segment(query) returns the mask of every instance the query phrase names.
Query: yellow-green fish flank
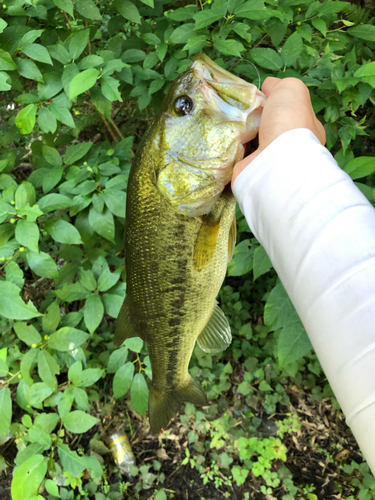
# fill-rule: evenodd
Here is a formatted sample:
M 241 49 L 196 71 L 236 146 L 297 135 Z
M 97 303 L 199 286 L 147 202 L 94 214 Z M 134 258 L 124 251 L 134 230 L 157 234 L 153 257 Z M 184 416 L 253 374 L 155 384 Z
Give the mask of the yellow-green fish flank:
M 195 343 L 208 352 L 217 352 L 226 348 L 231 340 L 230 327 L 224 315 L 216 303 L 216 298 L 225 276 L 228 259 L 235 245 L 235 201 L 229 185 L 234 163 L 243 157 L 245 144 L 257 134 L 264 97 L 254 86 L 225 71 L 204 55 L 199 55 L 185 72 L 171 86 L 159 113 L 145 133 L 132 166 L 128 184 L 125 231 L 125 259 L 127 278 L 127 293 L 116 325 L 115 342 L 119 346 L 127 337 L 138 336 L 147 341 L 153 375 L 149 398 L 149 415 L 152 433 L 165 427 L 173 414 L 176 401 L 186 401 L 202 405 L 207 401 L 202 390 L 189 374 L 188 367 Z

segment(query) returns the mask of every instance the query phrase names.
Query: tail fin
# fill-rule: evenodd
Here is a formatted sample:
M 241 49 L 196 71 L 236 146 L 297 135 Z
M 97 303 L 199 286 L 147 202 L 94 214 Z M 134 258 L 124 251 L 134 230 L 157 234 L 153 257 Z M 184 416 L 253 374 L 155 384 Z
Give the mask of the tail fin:
M 189 402 L 193 404 L 200 405 L 206 404 L 206 398 L 198 383 L 191 377 L 187 385 L 172 392 L 168 393 L 159 391 L 151 385 L 149 396 L 149 417 L 151 428 L 151 432 L 155 434 L 165 427 L 174 414 L 175 406 L 176 402 Z

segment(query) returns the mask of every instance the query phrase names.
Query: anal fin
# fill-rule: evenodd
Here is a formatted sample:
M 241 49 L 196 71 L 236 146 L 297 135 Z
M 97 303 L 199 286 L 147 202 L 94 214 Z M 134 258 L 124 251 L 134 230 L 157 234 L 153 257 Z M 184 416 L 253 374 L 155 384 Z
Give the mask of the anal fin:
M 199 336 L 197 341 L 199 346 L 204 352 L 211 353 L 219 352 L 225 350 L 230 344 L 232 340 L 231 330 L 228 321 L 223 312 L 218 305 L 216 305 L 210 318 L 205 327 Z
M 133 329 L 130 320 L 129 308 L 129 304 L 128 297 L 126 296 L 119 313 L 116 324 L 114 340 L 114 343 L 118 348 L 126 339 L 134 337 L 140 337 L 141 335 Z

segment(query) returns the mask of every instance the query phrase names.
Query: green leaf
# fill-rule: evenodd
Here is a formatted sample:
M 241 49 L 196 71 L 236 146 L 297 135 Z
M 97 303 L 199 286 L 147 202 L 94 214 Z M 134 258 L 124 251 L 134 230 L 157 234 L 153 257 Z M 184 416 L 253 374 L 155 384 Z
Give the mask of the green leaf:
M 125 342 L 125 346 L 129 349 L 134 352 L 140 353 L 142 349 L 143 345 L 143 341 L 141 338 L 137 337 L 131 337 L 133 338 L 126 339 Z
M 246 480 L 247 477 L 249 473 L 249 470 L 245 469 L 242 467 L 238 466 L 234 466 L 231 470 L 237 486 L 241 486 Z
M 115 231 L 113 215 L 108 209 L 104 209 L 103 213 L 98 212 L 92 205 L 89 212 L 89 223 L 92 228 L 101 236 L 109 241 L 114 242 L 114 237 Z
M 42 149 L 42 153 L 44 158 L 47 162 L 48 163 L 56 167 L 58 167 L 62 165 L 62 159 L 58 151 L 53 147 L 48 146 L 43 144 Z
M 55 117 L 48 107 L 44 107 L 39 111 L 38 118 L 38 124 L 41 129 L 44 133 L 52 132 L 53 134 L 56 130 L 57 126 L 57 122 Z
M 107 367 L 107 373 L 114 373 L 122 366 L 123 366 L 127 359 L 128 353 L 128 349 L 124 346 L 112 352 L 109 358 L 108 364 Z
M 56 45 L 48 46 L 47 47 L 49 53 L 53 59 L 55 59 L 61 63 L 61 64 L 66 65 L 71 62 L 71 57 L 66 49 L 61 43 L 57 43 Z
M 217 21 L 223 18 L 224 16 L 221 10 L 217 8 L 213 7 L 214 8 L 203 10 L 195 14 L 193 17 L 195 21 L 195 29 L 198 30 L 212 24 Z
M 50 99 L 58 94 L 63 87 L 62 79 L 60 75 L 56 73 L 44 73 L 44 79 L 45 83 L 38 83 L 38 87 L 39 99 L 40 101 L 44 101 Z
M 27 252 L 26 257 L 28 264 L 33 271 L 39 276 L 47 278 L 56 279 L 60 276 L 55 262 L 47 253 L 43 252 L 34 252 L 30 250 Z
M 253 260 L 254 248 L 250 248 L 250 240 L 246 239 L 239 243 L 235 248 L 233 258 L 229 261 L 228 266 L 228 276 L 240 276 L 245 274 L 252 270 L 253 266 Z
M 255 48 L 250 51 L 250 54 L 254 62 L 267 69 L 274 70 L 278 70 L 282 69 L 283 65 L 282 59 L 276 51 L 270 48 Z
M 64 327 L 49 336 L 48 343 L 49 347 L 58 351 L 66 352 L 75 349 L 84 343 L 90 336 L 84 331 L 69 327 Z
M 362 156 L 353 159 L 348 162 L 344 168 L 344 170 L 353 180 L 364 177 L 371 174 L 375 171 L 375 157 L 367 156 L 369 157 Z
M 37 408 L 42 408 L 41 403 L 48 397 L 52 394 L 53 390 L 53 389 L 43 382 L 37 382 L 39 383 L 34 383 L 30 388 L 29 401 L 31 405 Z
M 53 496 L 58 497 L 59 497 L 59 491 L 58 487 L 56 483 L 50 479 L 47 479 L 45 482 L 45 487 L 48 493 Z M 56 4 L 56 0 L 54 1 Z M 61 1 L 59 0 L 57 0 L 57 1 Z
M 51 235 L 54 240 L 60 243 L 70 244 L 79 244 L 83 243 L 79 231 L 72 224 L 64 220 L 54 220 L 46 224 L 45 229 L 47 233 Z
M 358 38 L 363 39 L 367 41 L 374 42 L 375 40 L 375 26 L 368 24 L 362 24 L 358 26 L 357 26 L 347 29 L 347 33 Z
M 112 77 L 108 76 L 103 76 L 100 81 L 101 81 L 101 90 L 103 94 L 108 100 L 112 102 L 117 100 L 121 102 L 122 102 L 122 98 L 120 93 L 118 90 L 120 83 L 118 80 Z
M 312 24 L 317 30 L 321 32 L 324 37 L 326 36 L 327 31 L 327 27 L 326 23 L 323 19 L 317 18 L 313 19 L 312 20 Z
M 88 55 L 83 59 L 79 62 L 78 67 L 81 70 L 89 69 L 95 67 L 102 65 L 105 61 L 104 60 L 101 56 L 95 55 Z
M 70 40 L 69 45 L 69 51 L 71 59 L 75 60 L 81 55 L 88 43 L 90 30 L 86 29 L 74 34 Z
M 23 380 L 28 386 L 32 386 L 33 384 L 33 380 L 30 375 L 30 371 L 35 363 L 36 363 L 36 358 L 38 353 L 38 349 L 31 349 L 26 352 L 21 361 L 20 368 L 23 379 Z
M 126 19 L 134 23 L 140 24 L 141 22 L 141 18 L 139 14 L 139 12 L 136 6 L 129 0 L 116 0 L 113 4 L 116 9 L 119 13 L 122 16 Z
M 132 63 L 139 62 L 144 60 L 147 54 L 143 51 L 138 49 L 128 49 L 123 53 L 122 58 L 123 62 L 128 63 Z
M 17 65 L 15 63 L 12 59 L 9 53 L 1 49 L 0 50 L 0 70 L 3 71 L 11 71 L 17 69 Z
M 134 365 L 132 362 L 128 362 L 117 370 L 114 376 L 113 383 L 113 394 L 116 399 L 120 398 L 126 394 L 130 388 L 132 384 L 134 372 Z
M 104 307 L 100 297 L 98 294 L 92 294 L 87 297 L 84 308 L 84 317 L 85 323 L 90 333 L 93 333 L 101 323 L 104 313 Z
M 217 51 L 224 54 L 238 56 L 236 57 L 241 57 L 241 51 L 242 53 L 245 49 L 245 48 L 242 43 L 232 39 L 228 39 L 224 40 L 216 37 L 214 40 L 214 46 Z
M 36 119 L 36 115 L 37 107 L 35 104 L 29 104 L 29 105 L 20 110 L 17 115 L 15 121 L 16 125 L 20 130 L 21 134 L 27 134 L 31 133 L 34 127 Z
M 53 2 L 55 5 L 57 7 L 62 10 L 66 12 L 72 17 L 74 17 L 73 10 L 73 5 L 72 0 L 53 0 Z
M 167 500 L 167 496 L 164 490 L 160 490 L 155 494 L 154 499 L 155 500 Z
M 42 339 L 41 335 L 33 325 L 28 325 L 23 322 L 14 323 L 13 327 L 18 338 L 24 342 L 30 347 L 35 344 L 38 344 Z
M 361 78 L 361 80 L 366 82 L 370 84 L 371 86 L 375 88 L 375 61 L 374 61 L 360 67 L 354 74 L 354 77 Z
M 88 291 L 81 283 L 67 284 L 65 283 L 62 290 L 56 290 L 56 295 L 62 300 L 66 302 L 71 302 L 85 298 L 89 295 Z
M 297 59 L 301 54 L 303 46 L 303 42 L 301 37 L 298 32 L 294 32 L 290 37 L 288 37 L 282 48 L 281 57 L 285 65 L 286 66 L 290 66 L 295 65 Z
M 17 286 L 12 283 L 4 281 L 0 281 L 0 314 L 9 319 L 22 320 L 27 320 L 41 315 L 30 300 L 27 305 L 19 296 L 20 290 Z
M 287 325 L 290 321 L 294 321 L 296 317 L 296 313 L 294 307 L 289 298 L 283 285 L 279 282 L 272 290 L 267 300 L 264 310 L 264 324 L 274 331 Z
M 54 390 L 58 389 L 57 388 L 57 380 L 55 375 L 60 373 L 59 366 L 54 358 L 47 351 L 43 350 L 39 351 L 38 358 L 38 372 L 40 377 L 46 385 L 50 387 Z
M 70 165 L 76 162 L 80 159 L 86 155 L 91 148 L 93 144 L 92 142 L 85 142 L 75 145 L 71 145 L 67 148 L 65 153 L 64 156 L 64 162 L 66 165 Z
M 38 494 L 39 488 L 44 478 L 47 471 L 47 462 L 43 455 L 36 454 L 18 466 L 13 476 L 11 487 L 12 500 L 32 500 Z
M 38 204 L 39 208 L 45 213 L 47 213 L 55 210 L 59 210 L 73 206 L 76 203 L 72 199 L 64 195 L 56 193 L 52 193 L 45 196 L 39 199 Z
M 5 20 L 1 19 L 0 20 L 0 33 L 2 33 L 8 24 Z
M 87 18 L 93 20 L 100 20 L 103 18 L 102 17 L 98 8 L 95 4 L 93 0 L 76 0 L 75 7 L 78 13 Z
M 284 366 L 297 360 L 306 355 L 312 348 L 311 343 L 303 325 L 299 318 L 296 318 L 294 322 L 290 323 L 282 329 L 279 337 L 278 350 L 278 357 L 280 366 Z
M 60 439 L 58 442 L 58 453 L 63 469 L 65 470 L 74 477 L 80 477 L 80 475 L 86 467 L 81 458 L 75 451 L 71 451 L 68 445 L 64 444 Z
M 80 73 L 73 78 L 70 84 L 69 93 L 69 99 L 72 100 L 77 96 L 88 90 L 94 86 L 100 73 L 98 69 L 92 68 L 91 69 L 85 70 Z
M 131 400 L 136 411 L 144 416 L 146 412 L 148 404 L 148 398 L 149 392 L 147 384 L 145 379 L 142 373 L 137 373 L 134 377 L 130 392 Z
M 170 43 L 175 44 L 179 44 L 184 43 L 184 44 L 188 41 L 189 37 L 193 31 L 194 29 L 194 23 L 186 23 L 188 24 L 183 24 L 175 29 L 171 34 L 169 38 Z
M 22 48 L 22 52 L 26 55 L 32 59 L 36 60 L 36 61 L 51 65 L 53 65 L 52 61 L 47 49 L 42 45 L 33 43 L 31 43 Z
M 10 261 L 6 267 L 6 280 L 13 283 L 19 287 L 21 290 L 23 287 L 25 282 L 23 270 L 20 267 L 15 261 Z
M 34 252 L 38 252 L 39 250 L 38 246 L 39 238 L 39 230 L 38 226 L 35 222 L 27 221 L 26 219 L 22 219 L 17 222 L 16 226 L 15 235 L 17 241 L 22 245 L 28 248 Z
M 82 411 L 78 410 L 66 414 L 62 419 L 64 425 L 67 430 L 74 433 L 81 434 L 86 432 L 99 422 L 100 420 Z
M 103 271 L 99 277 L 98 282 L 98 287 L 99 291 L 103 292 L 108 290 L 114 286 L 119 280 L 121 275 L 121 270 L 119 269 L 117 270 L 113 273 L 112 274 L 108 268 Z
M 25 45 L 33 43 L 37 38 L 38 38 L 42 35 L 45 30 L 43 29 L 41 30 L 31 30 L 24 34 L 21 39 L 18 43 L 18 46 L 21 50 Z
M 260 246 L 254 251 L 253 264 L 254 281 L 260 276 L 264 274 L 269 271 L 272 266 L 272 264 L 263 246 Z
M 243 3 L 241 2 L 236 3 L 233 12 L 236 17 L 240 17 L 253 20 L 258 20 L 258 21 L 266 19 L 270 16 L 269 12 L 266 8 L 263 0 L 248 0 Z
M 0 436 L 5 436 L 9 430 L 11 424 L 12 410 L 12 403 L 10 391 L 9 387 L 5 387 L 0 390 Z
M 207 40 L 206 35 L 195 35 L 197 36 L 190 37 L 185 45 L 182 50 L 189 50 L 189 54 L 192 55 L 198 52 L 204 47 L 207 45 Z
M 17 58 L 16 61 L 18 68 L 18 73 L 22 76 L 26 78 L 40 82 L 43 82 L 43 76 L 38 67 L 33 61 L 28 59 L 22 58 Z
M 11 76 L 4 72 L 0 72 L 0 91 L 8 91 L 12 88 L 11 83 Z
M 51 103 L 49 106 L 50 110 L 57 120 L 71 128 L 75 128 L 75 124 L 72 116 L 68 108 L 64 107 L 58 107 L 55 103 Z
M 77 408 L 84 411 L 90 411 L 90 407 L 88 399 L 88 396 L 85 390 L 78 387 L 74 387 L 73 393 Z
M 34 422 L 35 426 L 39 426 L 42 429 L 48 434 L 52 433 L 61 418 L 55 413 L 42 413 L 37 415 Z

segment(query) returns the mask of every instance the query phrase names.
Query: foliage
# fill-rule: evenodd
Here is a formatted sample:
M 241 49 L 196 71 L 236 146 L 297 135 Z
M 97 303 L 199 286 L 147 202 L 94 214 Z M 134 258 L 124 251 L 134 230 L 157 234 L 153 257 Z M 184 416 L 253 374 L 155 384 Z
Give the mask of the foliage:
M 0 436 L 12 432 L 17 446 L 12 494 L 14 500 L 40 499 L 43 491 L 48 498 L 94 498 L 98 500 L 121 498 L 123 493 L 137 499 L 141 490 L 154 488 L 165 480 L 158 461 L 133 469 L 139 478 L 134 486 L 120 478 L 117 488 L 108 484 L 110 464 L 103 449 L 107 428 L 103 423 L 113 409 L 112 394 L 119 405 L 124 398 L 133 414 L 145 416 L 151 372 L 147 348 L 140 339 L 130 339 L 118 350 L 113 345 L 114 322 L 124 297 L 126 285 L 122 243 L 127 181 L 134 149 L 148 122 L 156 112 L 171 82 L 188 66 L 193 55 L 202 50 L 222 66 L 258 85 L 267 75 L 302 78 L 311 91 L 314 108 L 325 125 L 328 147 L 369 200 L 374 204 L 374 114 L 371 109 L 375 99 L 375 33 L 373 12 L 339 0 L 218 0 L 188 4 L 156 0 L 75 0 L 10 0 L 0 7 L 0 85 L 1 95 L 0 152 L 0 320 L 2 331 L 0 354 Z M 284 384 L 291 379 L 295 387 L 308 388 L 316 400 L 331 395 L 328 385 L 321 385 L 321 370 L 304 330 L 263 249 L 253 237 L 243 217 L 238 213 L 239 242 L 227 272 L 231 278 L 219 294 L 222 306 L 230 320 L 234 335 L 233 347 L 215 359 L 196 348 L 191 371 L 217 405 L 201 412 L 188 404 L 182 422 L 191 428 L 185 462 L 198 470 L 204 482 L 227 488 L 232 481 L 241 488 L 250 473 L 261 479 L 259 490 L 266 496 L 282 490 L 283 498 L 314 498 L 314 493 L 294 484 L 287 468 L 284 435 L 299 431 L 296 417 L 290 416 L 279 425 L 278 436 L 263 437 L 259 433 L 260 419 L 256 414 L 257 407 L 270 414 L 291 402 Z M 364 499 L 372 487 L 367 471 L 357 468 L 362 478 L 353 483 Z M 231 410 L 244 416 L 244 424 L 234 428 L 238 420 L 226 412 L 230 388 L 236 391 Z M 75 443 L 87 434 L 91 444 L 80 448 Z M 157 486 L 154 499 L 165 500 L 166 492 Z M 236 367 L 241 366 L 242 380 L 231 380 Z M 8 465 L 0 455 L 0 471 Z M 128 414 L 130 432 L 134 426 Z M 202 465 L 209 457 L 208 469 Z

